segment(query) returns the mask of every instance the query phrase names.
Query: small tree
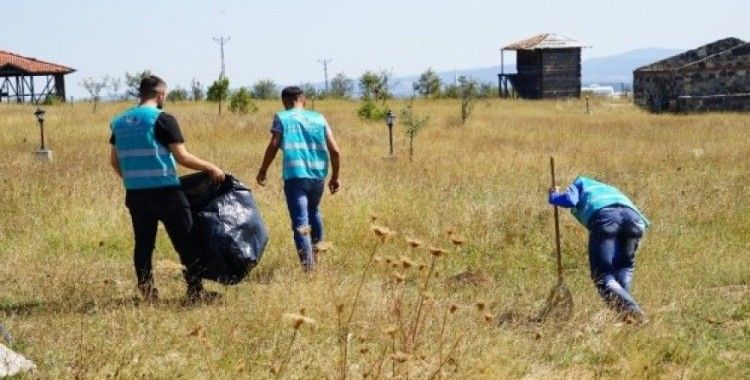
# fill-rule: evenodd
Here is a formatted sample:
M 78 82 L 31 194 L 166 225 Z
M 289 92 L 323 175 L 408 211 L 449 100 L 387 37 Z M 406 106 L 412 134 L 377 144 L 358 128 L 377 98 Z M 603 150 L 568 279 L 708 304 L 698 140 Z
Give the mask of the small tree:
M 131 74 L 127 72 L 125 74 L 125 80 L 126 92 L 125 94 L 127 98 L 138 98 L 140 94 L 139 95 L 139 90 L 140 84 L 142 79 L 148 76 L 152 75 L 151 70 L 144 70 L 144 71 Z
M 264 79 L 258 81 L 253 85 L 252 92 L 253 97 L 257 99 L 261 99 L 265 100 L 274 99 L 278 98 L 279 94 L 278 88 L 274 81 L 270 79 Z
M 112 77 L 108 76 L 106 77 L 108 84 L 108 95 L 111 100 L 120 100 L 121 94 L 120 96 L 120 92 L 122 81 L 119 77 Z
M 385 105 L 386 101 L 392 97 L 390 89 L 390 85 L 392 78 L 392 72 L 385 70 L 379 73 L 368 71 L 363 74 L 359 80 L 359 86 L 362 96 L 363 103 L 358 110 L 359 116 L 369 120 L 379 120 L 383 118 L 387 111 Z M 376 104 L 377 100 L 381 102 L 381 107 Z
M 439 97 L 442 84 L 441 80 L 437 75 L 435 71 L 430 68 L 421 74 L 418 81 L 413 84 L 415 91 L 425 98 L 429 97 L 434 98 Z
M 474 103 L 478 95 L 478 83 L 474 79 L 463 76 L 458 77 L 458 90 L 461 100 L 461 113 L 462 125 L 470 117 L 474 107 Z
M 246 114 L 251 113 L 255 113 L 258 109 L 256 105 L 253 101 L 251 91 L 244 87 L 243 87 L 233 92 L 230 98 L 230 103 L 229 108 L 232 113 Z
M 387 70 L 384 70 L 379 73 L 368 71 L 361 76 L 359 82 L 359 87 L 362 94 L 362 100 L 380 100 L 384 105 L 386 100 L 392 98 L 391 90 L 390 88 L 393 76 L 391 72 Z
M 181 86 L 176 86 L 174 89 L 169 92 L 167 96 L 167 100 L 173 103 L 179 101 L 183 101 L 188 100 L 189 95 L 187 90 L 180 87 Z
M 207 100 L 213 102 L 217 102 L 219 107 L 219 116 L 222 112 L 222 102 L 226 101 L 229 96 L 229 79 L 226 77 L 222 77 L 213 82 L 208 89 L 207 96 Z
M 96 113 L 97 105 L 101 98 L 101 93 L 103 89 L 107 87 L 109 78 L 108 76 L 104 76 L 101 80 L 97 81 L 91 77 L 84 78 L 81 83 L 81 85 L 90 95 L 93 101 L 93 112 Z
M 401 124 L 405 126 L 405 130 L 406 134 L 409 138 L 409 157 L 411 163 L 413 160 L 413 141 L 420 130 L 425 127 L 429 120 L 429 117 L 421 118 L 413 112 L 413 100 L 405 107 L 400 110 Z
M 325 94 L 334 98 L 347 98 L 351 97 L 353 92 L 354 86 L 353 81 L 349 78 L 343 73 L 337 73 L 333 78 L 330 83 L 329 94 Z
M 191 91 L 192 97 L 190 98 L 194 101 L 200 101 L 204 99 L 205 95 L 203 87 L 201 83 L 194 78 L 193 78 L 191 82 Z

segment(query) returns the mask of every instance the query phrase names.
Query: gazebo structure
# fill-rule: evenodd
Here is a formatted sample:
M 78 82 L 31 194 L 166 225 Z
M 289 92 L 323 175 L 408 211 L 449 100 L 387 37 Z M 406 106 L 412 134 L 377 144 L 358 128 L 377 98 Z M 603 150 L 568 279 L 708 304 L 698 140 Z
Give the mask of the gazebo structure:
M 587 47 L 575 40 L 550 33 L 544 33 L 507 45 L 501 49 L 501 71 L 498 75 L 500 96 L 509 97 L 509 84 L 520 97 L 527 99 L 536 99 L 570 97 L 579 97 L 581 93 L 581 49 Z M 516 51 L 516 74 L 505 74 L 504 69 L 504 51 Z
M 0 102 L 39 103 L 51 96 L 58 97 L 62 102 L 66 100 L 64 76 L 76 71 L 69 67 L 19 55 L 8 51 L 0 50 Z

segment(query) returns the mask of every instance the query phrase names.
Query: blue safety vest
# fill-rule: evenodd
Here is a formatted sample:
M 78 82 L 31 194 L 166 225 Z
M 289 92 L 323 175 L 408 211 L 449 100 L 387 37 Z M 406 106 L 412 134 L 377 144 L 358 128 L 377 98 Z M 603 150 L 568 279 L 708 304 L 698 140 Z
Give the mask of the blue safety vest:
M 175 187 L 180 185 L 173 156 L 168 149 L 156 140 L 155 133 L 155 124 L 161 112 L 158 108 L 151 106 L 140 106 L 132 108 L 114 118 L 111 124 L 111 128 L 115 138 L 115 145 L 125 188 L 129 190 L 168 187 Z
M 614 187 L 589 178 L 581 176 L 576 179 L 574 183 L 579 193 L 579 200 L 576 206 L 570 209 L 572 213 L 584 226 L 588 227 L 588 223 L 593 214 L 602 208 L 619 205 L 633 209 L 643 220 L 646 226 L 650 225 L 650 222 L 633 203 L 627 196 Z
M 324 179 L 327 175 L 328 171 L 329 155 L 327 150 L 326 137 L 327 122 L 320 113 L 299 109 L 292 109 L 278 112 L 276 116 L 280 122 L 282 129 L 281 148 L 283 152 L 283 176 L 284 180 L 297 178 Z

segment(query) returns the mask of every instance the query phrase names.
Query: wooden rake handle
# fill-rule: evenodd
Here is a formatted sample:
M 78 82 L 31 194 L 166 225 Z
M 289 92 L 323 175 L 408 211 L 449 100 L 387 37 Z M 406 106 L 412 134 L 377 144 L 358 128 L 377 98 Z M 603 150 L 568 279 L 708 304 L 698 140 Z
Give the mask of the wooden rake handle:
M 561 256 L 560 232 L 559 225 L 559 217 L 558 208 L 555 204 L 554 209 L 555 235 L 557 266 L 558 283 L 562 283 L 563 279 Z M 554 157 L 550 157 L 551 183 L 551 188 L 555 188 L 556 184 L 555 171 Z

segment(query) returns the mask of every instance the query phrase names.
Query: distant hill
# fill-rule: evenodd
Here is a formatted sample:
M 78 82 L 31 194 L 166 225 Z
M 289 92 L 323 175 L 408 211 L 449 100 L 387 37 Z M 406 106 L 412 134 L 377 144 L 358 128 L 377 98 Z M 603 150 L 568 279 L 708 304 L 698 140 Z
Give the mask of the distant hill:
M 582 81 L 584 85 L 594 84 L 607 85 L 613 85 L 618 90 L 621 83 L 630 88 L 632 81 L 632 73 L 637 68 L 682 52 L 683 50 L 659 48 L 643 48 L 609 56 L 586 59 L 582 62 Z M 437 72 L 438 75 L 444 83 L 453 82 L 458 76 L 463 75 L 469 76 L 481 82 L 496 83 L 499 66 L 465 69 Z M 412 83 L 418 80 L 418 75 L 397 77 L 397 85 L 394 89 L 394 93 L 398 96 L 407 96 L 412 94 Z M 505 72 L 515 72 L 515 65 L 505 64 Z
M 630 89 L 632 82 L 632 73 L 637 68 L 682 52 L 682 50 L 661 48 L 643 48 L 629 51 L 609 56 L 586 59 L 582 62 L 582 81 L 584 85 L 596 84 L 603 85 L 611 85 L 619 91 L 621 83 Z M 451 83 L 459 76 L 463 75 L 471 77 L 481 82 L 496 84 L 499 66 L 492 67 L 461 69 L 436 72 L 444 83 Z M 412 83 L 418 80 L 420 75 L 398 76 L 394 78 L 394 95 L 399 96 L 410 96 L 413 92 Z M 505 64 L 505 72 L 515 72 L 515 64 Z M 323 88 L 323 83 L 316 83 L 315 87 Z

